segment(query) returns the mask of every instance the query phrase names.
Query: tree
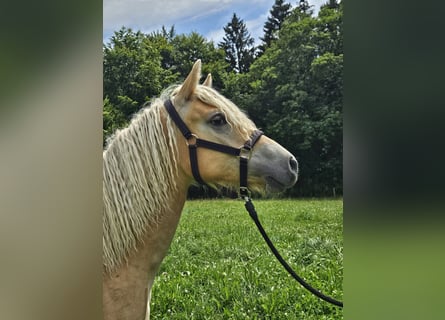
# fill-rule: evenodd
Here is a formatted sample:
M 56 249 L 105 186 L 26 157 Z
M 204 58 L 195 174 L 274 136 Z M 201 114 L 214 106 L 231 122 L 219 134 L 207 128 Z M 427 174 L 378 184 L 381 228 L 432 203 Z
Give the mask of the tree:
M 166 75 L 161 66 L 161 57 L 158 51 L 141 31 L 134 32 L 130 29 L 122 28 L 113 35 L 109 44 L 104 45 L 103 73 L 104 93 L 104 99 L 108 98 L 110 103 L 119 109 L 123 113 L 125 117 L 130 118 L 138 109 L 143 103 L 159 93 L 162 88 L 162 84 L 160 80 Z
M 172 59 L 172 71 L 179 73 L 179 77 L 183 80 L 187 76 L 196 60 L 201 58 L 205 63 L 202 72 L 205 74 L 212 73 L 214 86 L 220 89 L 223 85 L 222 80 L 222 74 L 227 66 L 224 62 L 224 51 L 215 47 L 213 43 L 207 40 L 201 35 L 193 31 L 192 33 L 179 35 L 173 38 L 171 42 L 173 48 Z
M 312 15 L 313 11 L 312 7 L 314 6 L 310 5 L 309 6 L 309 2 L 305 0 L 300 0 L 299 2 L 298 9 L 300 13 L 301 14 L 307 16 L 308 16 Z
M 115 129 L 125 126 L 134 113 L 136 113 L 145 102 L 158 95 L 163 87 L 163 79 L 169 78 L 170 72 L 161 68 L 161 56 L 157 47 L 140 31 L 135 32 L 127 28 L 123 28 L 115 32 L 109 43 L 105 44 L 103 50 L 103 69 L 104 131 L 104 137 L 112 133 Z
M 339 1 L 337 0 L 328 0 L 327 3 L 323 4 L 321 7 L 321 8 L 325 6 L 329 7 L 331 9 L 337 9 L 339 6 Z
M 290 16 L 290 21 L 288 22 L 294 22 L 307 18 L 312 18 L 313 12 L 313 5 L 310 5 L 308 1 L 306 0 L 300 0 L 298 3 L 297 7 L 293 10 L 291 15 Z
M 103 143 L 105 146 L 106 139 L 113 134 L 115 130 L 119 128 L 124 126 L 127 122 L 122 112 L 111 104 L 109 99 L 105 98 L 103 101 Z
M 290 10 L 291 6 L 289 3 L 284 3 L 284 0 L 275 0 L 275 3 L 270 11 L 270 15 L 265 23 L 263 28 L 264 36 L 260 38 L 263 42 L 259 47 L 259 55 L 263 54 L 266 48 L 270 47 L 272 41 L 278 39 L 278 31 L 280 30 L 283 23 L 286 17 L 290 14 Z
M 250 91 L 243 101 L 252 120 L 272 138 L 282 144 L 297 157 L 300 163 L 300 181 L 289 191 L 287 195 L 312 196 L 332 196 L 334 188 L 337 195 L 342 193 L 342 72 L 343 68 L 342 27 L 342 4 L 337 8 L 323 7 L 316 18 L 308 16 L 302 18 L 300 8 L 295 8 L 280 31 L 280 36 L 252 65 L 248 76 L 250 80 Z
M 153 45 L 157 48 L 160 53 L 161 57 L 161 65 L 164 70 L 170 70 L 173 64 L 173 46 L 171 42 L 176 35 L 175 27 L 172 25 L 168 31 L 164 25 L 161 29 L 153 32 L 146 36 Z
M 202 59 L 206 62 L 203 73 L 212 73 L 215 87 L 223 88 L 223 73 L 225 73 L 224 51 L 216 48 L 213 43 L 196 33 L 175 35 L 174 26 L 168 30 L 163 26 L 161 31 L 154 32 L 148 35 L 126 28 L 122 28 L 114 33 L 109 43 L 104 45 L 103 54 L 103 78 L 104 88 L 103 99 L 104 117 L 103 126 L 104 140 L 117 129 L 126 126 L 131 117 L 140 109 L 143 104 L 161 93 L 161 90 L 172 84 L 176 83 L 187 75 L 193 63 L 198 59 Z
M 255 55 L 254 39 L 250 34 L 243 20 L 237 17 L 238 16 L 234 13 L 230 22 L 224 27 L 225 35 L 222 42 L 217 45 L 224 50 L 226 55 L 225 59 L 229 66 L 228 71 L 234 70 L 237 73 L 244 73 L 248 71 L 254 59 Z
M 286 196 L 327 196 L 342 193 L 342 113 L 343 31 L 342 22 L 343 2 L 331 0 L 321 7 L 317 17 L 312 17 L 307 0 L 294 8 L 281 24 L 278 37 L 272 40 L 261 56 L 254 59 L 253 41 L 243 21 L 234 14 L 232 20 L 224 29 L 226 35 L 218 47 L 197 33 L 176 35 L 173 27 L 147 35 L 124 28 L 116 32 L 109 44 L 104 46 L 104 136 L 125 125 L 131 116 L 146 100 L 159 95 L 161 89 L 178 82 L 188 73 L 191 63 L 198 58 L 204 59 L 203 73 L 212 72 L 215 86 L 226 96 L 247 112 L 254 122 L 272 138 L 284 146 L 298 158 L 300 166 L 300 178 L 296 186 L 286 192 Z M 196 191 L 194 195 L 203 195 L 202 191 Z M 246 53 L 247 63 L 242 53 Z

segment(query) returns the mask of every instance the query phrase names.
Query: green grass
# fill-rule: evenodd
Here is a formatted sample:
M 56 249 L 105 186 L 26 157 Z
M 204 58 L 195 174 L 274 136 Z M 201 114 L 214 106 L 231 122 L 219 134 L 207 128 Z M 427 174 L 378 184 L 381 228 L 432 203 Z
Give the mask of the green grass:
M 188 201 L 185 206 L 179 226 L 168 254 L 159 271 L 153 288 L 151 307 L 151 319 L 343 319 L 342 310 L 318 299 L 303 288 L 286 272 L 272 254 L 246 211 L 242 202 L 234 200 L 207 200 L 203 201 Z M 282 255 L 297 273 L 322 292 L 342 300 L 343 260 L 343 249 L 342 200 L 258 200 L 254 202 L 263 226 Z

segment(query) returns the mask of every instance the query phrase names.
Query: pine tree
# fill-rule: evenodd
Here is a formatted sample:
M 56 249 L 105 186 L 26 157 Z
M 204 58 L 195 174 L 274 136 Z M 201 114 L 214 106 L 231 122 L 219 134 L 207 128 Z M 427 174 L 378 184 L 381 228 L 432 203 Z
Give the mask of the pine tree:
M 309 5 L 309 2 L 305 0 L 300 0 L 299 3 L 298 8 L 302 18 L 304 17 L 311 16 L 313 13 L 313 5 Z
M 325 4 L 321 5 L 321 7 L 319 8 L 325 7 L 325 6 L 331 9 L 337 9 L 339 7 L 339 3 L 338 0 L 328 0 Z
M 236 14 L 234 13 L 230 22 L 224 27 L 225 35 L 222 42 L 217 45 L 224 50 L 226 54 L 225 60 L 229 65 L 229 71 L 233 70 L 238 73 L 244 73 L 248 71 L 254 59 L 255 53 L 254 40 L 248 31 L 246 25 L 242 19 L 238 18 Z
M 275 0 L 275 3 L 270 11 L 270 15 L 267 20 L 263 27 L 264 37 L 260 38 L 263 42 L 259 47 L 260 53 L 259 51 L 260 56 L 265 51 L 267 47 L 269 47 L 272 41 L 278 39 L 278 32 L 281 28 L 281 26 L 285 19 L 290 13 L 291 4 L 287 3 L 284 3 L 284 0 Z

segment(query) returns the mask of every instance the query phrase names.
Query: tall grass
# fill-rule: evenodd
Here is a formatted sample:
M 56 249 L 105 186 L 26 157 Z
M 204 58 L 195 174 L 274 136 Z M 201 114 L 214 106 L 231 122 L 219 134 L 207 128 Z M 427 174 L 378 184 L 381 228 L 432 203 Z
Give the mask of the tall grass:
M 153 319 L 342 319 L 342 311 L 313 296 L 290 277 L 271 253 L 240 201 L 230 200 L 201 200 L 187 202 L 177 231 L 168 254 L 163 263 L 156 279 L 152 294 L 151 315 Z M 255 203 L 261 222 L 279 251 L 298 274 L 324 293 L 342 299 L 343 260 L 342 215 L 342 200 L 262 200 Z

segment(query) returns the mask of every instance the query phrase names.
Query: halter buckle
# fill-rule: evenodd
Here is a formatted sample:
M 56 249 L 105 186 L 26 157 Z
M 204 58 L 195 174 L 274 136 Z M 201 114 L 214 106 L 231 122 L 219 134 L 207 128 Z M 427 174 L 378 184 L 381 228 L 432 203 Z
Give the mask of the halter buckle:
M 244 158 L 250 160 L 252 153 L 250 148 L 247 148 L 244 146 L 243 145 L 240 149 L 239 157 L 242 158 Z

